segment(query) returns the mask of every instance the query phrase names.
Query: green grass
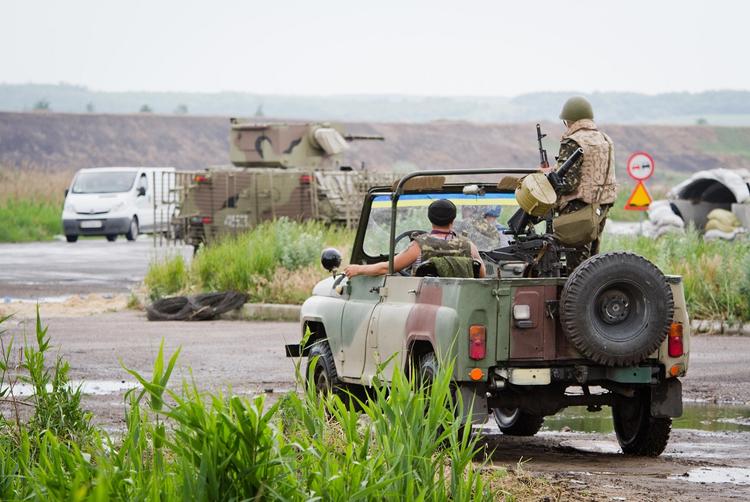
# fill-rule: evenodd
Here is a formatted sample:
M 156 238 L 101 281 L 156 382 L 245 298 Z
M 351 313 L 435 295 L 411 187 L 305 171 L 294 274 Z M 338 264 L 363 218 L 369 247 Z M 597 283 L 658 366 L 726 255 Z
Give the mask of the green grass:
M 0 242 L 24 242 L 48 240 L 57 235 L 62 234 L 62 211 L 60 204 L 48 201 L 37 201 L 26 199 L 10 199 L 0 202 L 0 220 L 2 224 L 0 228 Z
M 32 356 L 22 377 L 44 395 L 47 384 L 54 383 L 43 407 L 38 397 L 21 401 L 6 391 L 5 399 L 32 411 L 31 421 L 12 411 L 9 418 L 0 418 L 0 500 L 333 500 L 442 500 L 475 501 L 550 496 L 558 500 L 560 493 L 545 483 L 483 466 L 477 439 L 468 435 L 455 418 L 450 380 L 450 363 L 440 370 L 433 384 L 425 390 L 397 368 L 388 387 L 376 382 L 367 402 L 360 403 L 360 411 L 336 395 L 321 396 L 312 388 L 286 394 L 276 404 L 269 404 L 264 394 L 253 398 L 202 392 L 193 384 L 184 383 L 178 391 L 167 387 L 180 351 L 165 360 L 161 346 L 149 377 L 127 369 L 141 385 L 126 396 L 125 431 L 116 439 L 89 423 L 89 416 L 80 408 L 80 391 L 70 389 L 64 362 L 59 359 L 53 370 L 44 370 L 49 338 L 38 322 L 36 346 L 25 347 L 25 354 Z M 5 339 L 0 377 L 5 384 L 12 375 L 12 342 Z M 299 384 L 304 386 L 299 361 L 296 372 Z
M 271 303 L 301 303 L 309 294 L 314 284 L 328 274 L 319 264 L 320 253 L 324 247 L 333 246 L 346 253 L 353 240 L 353 233 L 340 227 L 327 226 L 317 221 L 298 222 L 281 219 L 263 224 L 244 234 L 227 237 L 219 242 L 201 249 L 188 267 L 180 256 L 151 264 L 144 280 L 152 299 L 173 294 L 203 291 L 239 291 L 247 293 L 252 301 Z
M 684 235 L 667 235 L 657 239 L 640 236 L 615 236 L 605 235 L 602 245 L 602 251 L 627 250 L 641 255 L 653 262 L 665 273 L 682 275 L 689 315 L 693 318 L 735 321 L 750 321 L 750 242 L 746 241 L 729 242 L 723 241 L 704 241 L 699 233 L 691 230 Z

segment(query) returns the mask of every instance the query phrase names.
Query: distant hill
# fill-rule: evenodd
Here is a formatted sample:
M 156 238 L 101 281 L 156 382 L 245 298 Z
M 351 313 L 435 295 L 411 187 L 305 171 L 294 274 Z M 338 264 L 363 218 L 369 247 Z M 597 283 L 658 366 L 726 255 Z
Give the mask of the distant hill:
M 153 114 L 108 115 L 98 114 L 36 113 L 0 113 L 0 164 L 33 165 L 53 169 L 121 165 L 157 165 L 196 169 L 228 163 L 228 117 L 165 116 Z M 357 168 L 364 159 L 368 168 L 400 170 L 481 167 L 533 167 L 538 161 L 534 124 L 487 124 L 452 121 L 439 121 L 421 124 L 352 122 L 345 125 L 350 133 L 382 134 L 387 141 L 355 142 L 344 160 Z M 739 128 L 704 126 L 653 126 L 605 125 L 601 126 L 612 137 L 616 145 L 618 174 L 624 179 L 624 167 L 628 154 L 637 150 L 649 151 L 656 160 L 657 178 L 663 180 L 686 176 L 696 170 L 720 167 L 750 167 L 750 128 Z M 554 139 L 562 133 L 561 124 L 543 123 L 549 135 L 546 145 L 552 158 L 558 146 Z
M 459 120 L 492 123 L 555 121 L 563 101 L 576 92 L 535 93 L 512 97 L 429 97 L 386 95 L 289 96 L 231 92 L 209 93 L 143 92 L 103 92 L 76 85 L 0 84 L 0 111 L 30 111 L 36 108 L 47 108 L 55 112 L 78 113 L 135 113 L 146 107 L 155 113 L 219 116 L 253 116 L 257 111 L 269 116 L 310 120 L 389 122 L 424 122 L 438 120 Z M 595 107 L 597 119 L 606 123 L 685 125 L 706 122 L 710 125 L 750 126 L 750 91 L 712 91 L 700 93 L 673 93 L 653 95 L 609 92 L 588 94 Z

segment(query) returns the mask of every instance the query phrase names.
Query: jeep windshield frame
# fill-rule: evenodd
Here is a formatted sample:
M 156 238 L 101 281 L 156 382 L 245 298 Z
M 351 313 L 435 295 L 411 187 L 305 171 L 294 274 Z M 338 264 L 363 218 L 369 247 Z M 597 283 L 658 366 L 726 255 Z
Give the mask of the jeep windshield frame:
M 364 249 L 365 234 L 375 198 L 385 196 L 390 198 L 390 217 L 388 251 L 388 275 L 394 275 L 395 241 L 396 237 L 398 206 L 399 199 L 405 194 L 419 194 L 432 193 L 461 194 L 465 186 L 477 185 L 488 192 L 505 193 L 510 191 L 497 188 L 497 179 L 489 182 L 486 175 L 504 175 L 523 176 L 536 172 L 536 169 L 483 168 L 483 169 L 443 170 L 428 170 L 409 173 L 398 181 L 395 187 L 375 187 L 369 191 L 360 216 L 360 222 L 352 253 L 352 263 L 363 261 L 371 263 L 384 260 L 384 254 L 380 255 L 378 260 L 375 256 L 370 256 Z M 405 183 L 415 178 L 430 176 L 443 176 L 447 178 L 440 188 L 418 189 L 408 189 Z M 449 182 L 449 177 L 462 177 L 465 179 Z M 466 182 L 466 175 L 479 177 Z

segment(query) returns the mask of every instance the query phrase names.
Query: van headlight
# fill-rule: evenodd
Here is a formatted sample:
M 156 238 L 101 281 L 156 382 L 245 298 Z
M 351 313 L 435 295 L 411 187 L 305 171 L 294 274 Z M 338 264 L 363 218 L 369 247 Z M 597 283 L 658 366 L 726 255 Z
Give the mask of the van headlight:
M 121 209 L 125 206 L 125 203 L 126 202 L 122 201 L 113 206 L 111 210 L 112 211 L 117 211 Z
M 70 212 L 75 212 L 75 209 L 72 203 L 68 202 L 67 201 L 64 205 L 64 210 Z

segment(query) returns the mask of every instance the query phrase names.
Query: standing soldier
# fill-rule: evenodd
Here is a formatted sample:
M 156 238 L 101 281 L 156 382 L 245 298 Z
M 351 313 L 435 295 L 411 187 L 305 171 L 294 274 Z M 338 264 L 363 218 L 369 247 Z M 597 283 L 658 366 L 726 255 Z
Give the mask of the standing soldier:
M 566 129 L 562 137 L 557 163 L 561 166 L 580 146 L 584 154 L 576 161 L 565 175 L 557 191 L 558 197 L 556 208 L 558 215 L 572 214 L 594 204 L 595 225 L 598 225 L 597 237 L 592 241 L 575 244 L 575 252 L 567 253 L 567 267 L 570 274 L 583 260 L 599 252 L 600 237 L 604 228 L 608 212 L 616 198 L 616 188 L 613 143 L 609 137 L 598 129 L 595 123 L 591 104 L 584 97 L 572 97 L 566 101 L 560 114 Z

